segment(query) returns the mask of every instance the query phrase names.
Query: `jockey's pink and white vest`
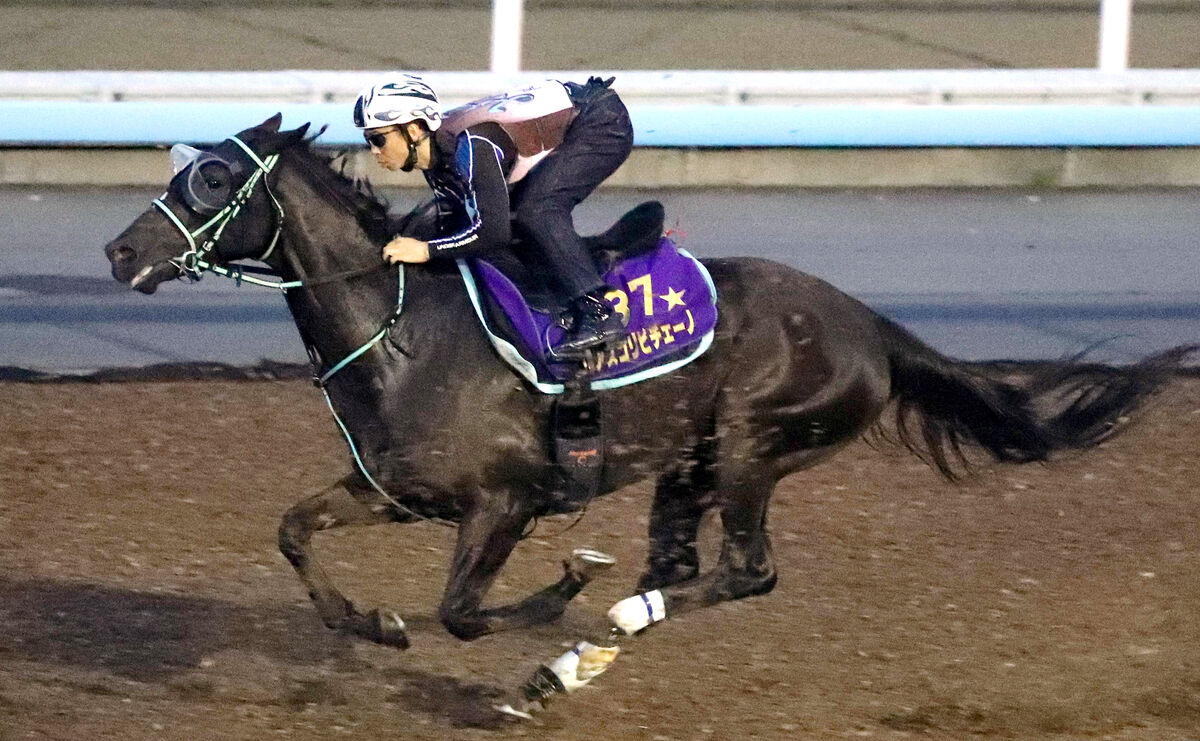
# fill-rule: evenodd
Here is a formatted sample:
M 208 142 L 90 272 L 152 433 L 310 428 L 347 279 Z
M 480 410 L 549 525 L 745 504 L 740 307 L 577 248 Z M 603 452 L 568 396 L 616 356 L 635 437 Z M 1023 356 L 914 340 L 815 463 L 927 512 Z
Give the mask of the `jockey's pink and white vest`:
M 441 131 L 454 138 L 467 128 L 483 123 L 496 123 L 509 135 L 517 149 L 516 161 L 506 179 L 509 184 L 519 181 L 563 140 L 566 131 L 576 115 L 576 110 L 564 86 L 556 81 L 549 80 L 528 87 L 510 90 L 465 104 L 444 113 Z

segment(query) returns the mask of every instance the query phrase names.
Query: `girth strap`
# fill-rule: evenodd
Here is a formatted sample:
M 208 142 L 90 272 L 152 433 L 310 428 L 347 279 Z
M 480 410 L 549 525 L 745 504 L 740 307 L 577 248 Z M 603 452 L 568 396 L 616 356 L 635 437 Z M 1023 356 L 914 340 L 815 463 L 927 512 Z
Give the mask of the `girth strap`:
M 604 438 L 599 399 L 588 386 L 585 372 L 581 370 L 565 387 L 564 393 L 555 399 L 550 418 L 550 435 L 554 459 L 569 488 L 567 496 L 562 503 L 569 510 L 584 506 L 596 495 L 599 489 L 604 460 Z

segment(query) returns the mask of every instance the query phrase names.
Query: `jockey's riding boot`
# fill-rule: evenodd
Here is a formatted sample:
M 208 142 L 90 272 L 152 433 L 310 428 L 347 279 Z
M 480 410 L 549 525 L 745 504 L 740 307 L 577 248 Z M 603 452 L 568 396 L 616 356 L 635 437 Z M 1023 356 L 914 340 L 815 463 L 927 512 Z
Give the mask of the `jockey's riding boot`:
M 581 355 L 587 350 L 599 348 L 623 337 L 626 333 L 625 324 L 621 316 L 604 296 L 607 289 L 597 289 L 574 300 L 571 307 L 575 320 L 572 327 L 563 340 L 555 346 L 554 353 L 561 356 Z

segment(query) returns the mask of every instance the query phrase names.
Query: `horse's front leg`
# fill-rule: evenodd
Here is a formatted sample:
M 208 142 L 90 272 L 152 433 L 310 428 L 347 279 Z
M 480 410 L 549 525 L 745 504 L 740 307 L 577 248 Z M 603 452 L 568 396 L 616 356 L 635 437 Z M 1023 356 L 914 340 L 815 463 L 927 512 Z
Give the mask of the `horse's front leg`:
M 297 572 L 325 625 L 339 631 L 359 636 L 375 642 L 400 648 L 407 648 L 409 644 L 403 621 L 394 613 L 376 610 L 366 614 L 359 613 L 350 601 L 337 590 L 325 571 L 313 557 L 310 543 L 313 532 L 349 525 L 371 525 L 399 521 L 393 507 L 372 492 L 366 495 L 376 497 L 379 501 L 363 501 L 351 494 L 347 487 L 349 479 L 345 479 L 324 492 L 299 502 L 284 515 L 279 530 L 279 548 Z
M 596 551 L 578 550 L 564 564 L 564 574 L 559 581 L 515 604 L 493 608 L 480 609 L 483 599 L 532 518 L 532 513 L 509 494 L 484 494 L 462 521 L 446 589 L 439 611 L 439 618 L 449 631 L 458 638 L 470 640 L 492 632 L 535 625 L 551 621 L 563 613 L 568 602 L 597 574 L 612 565 L 612 559 Z

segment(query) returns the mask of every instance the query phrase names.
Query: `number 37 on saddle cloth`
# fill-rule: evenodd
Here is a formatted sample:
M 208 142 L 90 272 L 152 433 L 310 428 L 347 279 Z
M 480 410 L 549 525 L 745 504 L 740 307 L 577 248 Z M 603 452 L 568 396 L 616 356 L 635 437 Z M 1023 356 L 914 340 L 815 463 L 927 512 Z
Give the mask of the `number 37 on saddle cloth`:
M 711 344 L 717 319 L 717 293 L 706 267 L 664 236 L 650 249 L 622 258 L 601 274 L 605 283 L 615 289 L 606 296 L 627 321 L 628 336 L 622 344 L 590 355 L 585 367 L 592 390 L 617 388 L 671 372 L 701 356 Z M 555 320 L 559 309 L 529 300 L 506 273 L 485 259 L 459 260 L 459 268 L 484 331 L 502 359 L 539 391 L 550 394 L 563 393 L 564 383 L 578 371 L 578 363 L 557 359 L 551 350 L 565 334 Z

